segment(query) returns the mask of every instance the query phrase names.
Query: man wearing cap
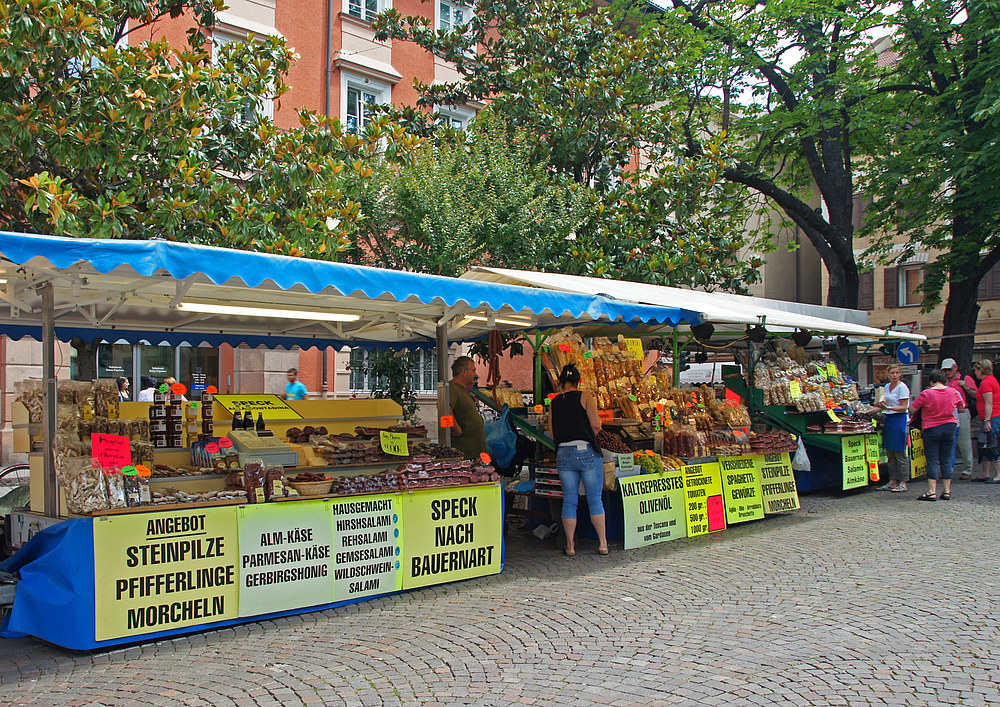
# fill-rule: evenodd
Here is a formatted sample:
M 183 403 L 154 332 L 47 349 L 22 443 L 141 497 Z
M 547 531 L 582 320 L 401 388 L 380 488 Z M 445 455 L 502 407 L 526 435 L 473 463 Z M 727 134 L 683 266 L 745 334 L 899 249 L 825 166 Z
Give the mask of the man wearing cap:
M 970 479 L 975 462 L 973 455 L 971 429 L 971 414 L 968 406 L 966 410 L 957 412 L 959 427 L 959 433 L 956 440 L 955 456 L 961 458 L 961 464 L 955 464 L 955 470 L 958 478 Z M 974 379 L 970 376 L 962 376 L 954 359 L 948 358 L 941 362 L 941 368 L 948 378 L 948 386 L 953 388 L 962 394 L 968 405 L 969 401 L 974 405 L 976 400 L 977 386 Z

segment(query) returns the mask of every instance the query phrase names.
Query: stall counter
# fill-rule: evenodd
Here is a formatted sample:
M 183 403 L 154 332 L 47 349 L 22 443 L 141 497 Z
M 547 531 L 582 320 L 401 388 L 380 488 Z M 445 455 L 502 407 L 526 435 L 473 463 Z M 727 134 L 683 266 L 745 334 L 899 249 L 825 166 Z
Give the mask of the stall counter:
M 67 520 L 38 534 L 0 568 L 21 574 L 14 604 L 2 627 L 2 636 L 31 635 L 69 649 L 82 650 L 147 640 L 275 617 L 330 608 L 425 586 L 496 574 L 503 570 L 503 488 L 497 483 L 288 502 L 162 510 L 152 507 L 138 512 Z

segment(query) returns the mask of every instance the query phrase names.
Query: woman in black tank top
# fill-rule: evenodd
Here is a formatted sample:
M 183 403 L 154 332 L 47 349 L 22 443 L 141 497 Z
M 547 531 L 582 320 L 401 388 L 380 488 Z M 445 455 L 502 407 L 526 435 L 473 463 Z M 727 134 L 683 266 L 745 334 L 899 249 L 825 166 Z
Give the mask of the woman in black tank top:
M 603 489 L 603 456 L 595 434 L 602 428 L 595 400 L 588 392 L 579 390 L 580 374 L 573 364 L 567 364 L 559 376 L 562 392 L 553 399 L 550 405 L 549 432 L 557 446 L 557 467 L 563 491 L 562 520 L 566 537 L 565 555 L 575 556 L 575 541 L 580 485 L 582 480 L 585 489 L 591 520 L 599 540 L 598 553 L 606 556 L 609 552 L 606 534 L 605 514 L 602 501 Z

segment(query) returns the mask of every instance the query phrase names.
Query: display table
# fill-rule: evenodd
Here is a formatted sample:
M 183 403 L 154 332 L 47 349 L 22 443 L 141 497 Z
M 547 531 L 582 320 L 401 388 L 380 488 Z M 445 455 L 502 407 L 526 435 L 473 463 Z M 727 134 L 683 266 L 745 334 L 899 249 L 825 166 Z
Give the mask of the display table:
M 3 636 L 31 635 L 67 648 L 82 650 L 158 638 L 273 617 L 330 608 L 416 588 L 499 573 L 503 567 L 503 488 L 497 483 L 321 499 L 163 510 L 146 506 L 134 512 L 70 519 L 38 534 L 0 568 L 21 573 L 14 605 L 3 626 Z

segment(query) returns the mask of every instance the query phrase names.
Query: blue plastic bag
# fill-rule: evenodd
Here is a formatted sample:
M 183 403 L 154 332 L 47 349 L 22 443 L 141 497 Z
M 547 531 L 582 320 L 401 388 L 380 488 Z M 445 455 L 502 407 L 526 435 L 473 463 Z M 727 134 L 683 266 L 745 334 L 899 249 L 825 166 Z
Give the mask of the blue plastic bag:
M 509 420 L 509 406 L 505 405 L 499 417 L 495 420 L 485 424 L 485 433 L 487 450 L 493 460 L 494 466 L 498 468 L 505 468 L 511 465 L 516 453 L 517 434 L 511 426 Z

